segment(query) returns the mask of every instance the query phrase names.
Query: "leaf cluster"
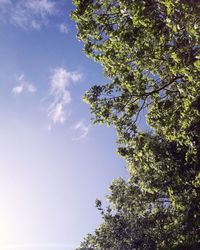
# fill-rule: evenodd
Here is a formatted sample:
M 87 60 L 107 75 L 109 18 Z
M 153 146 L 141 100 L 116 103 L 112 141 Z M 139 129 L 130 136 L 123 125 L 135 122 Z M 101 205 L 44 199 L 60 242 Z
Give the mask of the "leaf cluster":
M 115 126 L 117 133 L 118 152 L 126 161 L 131 178 L 126 182 L 121 179 L 117 180 L 110 186 L 111 192 L 109 196 L 110 207 L 104 210 L 99 202 L 97 206 L 102 214 L 104 222 L 93 235 L 89 235 L 82 244 L 82 249 L 181 249 L 199 249 L 200 221 L 200 211 L 199 206 L 200 196 L 200 93 L 200 1 L 186 0 L 80 0 L 75 0 L 76 10 L 71 14 L 76 23 L 78 32 L 77 36 L 84 44 L 84 53 L 102 65 L 106 76 L 111 79 L 108 83 L 95 85 L 85 94 L 84 99 L 90 106 L 94 123 L 102 123 Z M 151 132 L 141 131 L 138 122 L 143 110 L 146 114 L 146 121 L 151 128 Z

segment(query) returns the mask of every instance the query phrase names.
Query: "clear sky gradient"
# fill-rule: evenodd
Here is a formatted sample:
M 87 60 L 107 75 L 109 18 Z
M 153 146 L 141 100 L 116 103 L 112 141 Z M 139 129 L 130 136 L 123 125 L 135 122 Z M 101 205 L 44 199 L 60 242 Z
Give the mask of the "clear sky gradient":
M 101 221 L 100 216 L 95 207 L 95 199 L 100 197 L 105 203 L 105 196 L 108 192 L 108 186 L 114 178 L 121 176 L 126 177 L 125 162 L 116 155 L 115 133 L 113 129 L 102 126 L 92 126 L 89 108 L 82 100 L 82 95 L 92 84 L 101 83 L 107 81 L 103 76 L 102 67 L 86 57 L 82 51 L 82 45 L 76 38 L 76 29 L 69 16 L 73 8 L 71 0 L 0 0 L 0 159 L 0 249 L 13 249 L 40 250 L 75 249 L 86 234 L 93 231 Z

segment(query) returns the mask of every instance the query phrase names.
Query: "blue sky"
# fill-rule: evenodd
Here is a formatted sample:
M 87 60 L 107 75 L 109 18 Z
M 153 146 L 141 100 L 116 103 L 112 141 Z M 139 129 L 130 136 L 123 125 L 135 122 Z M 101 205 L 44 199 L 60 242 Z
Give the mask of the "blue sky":
M 119 176 L 126 176 L 125 163 L 116 154 L 115 133 L 113 129 L 102 126 L 91 126 L 89 107 L 82 100 L 82 95 L 93 84 L 105 82 L 101 66 L 86 57 L 82 51 L 82 45 L 76 38 L 75 24 L 70 20 L 69 15 L 73 7 L 71 0 L 0 0 L 0 98 L 0 204 L 0 249 L 35 249 L 39 250 L 48 249 L 75 249 L 86 234 L 93 231 L 101 221 L 100 216 L 95 207 L 95 199 L 99 198 L 105 201 L 105 196 L 108 192 L 107 188 L 112 180 Z

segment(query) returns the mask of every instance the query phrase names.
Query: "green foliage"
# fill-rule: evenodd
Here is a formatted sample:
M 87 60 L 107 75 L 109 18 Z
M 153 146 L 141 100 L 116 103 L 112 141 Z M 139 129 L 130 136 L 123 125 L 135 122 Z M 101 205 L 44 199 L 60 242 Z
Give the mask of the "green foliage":
M 94 123 L 104 123 L 115 126 L 117 133 L 118 151 L 127 161 L 130 179 L 127 183 L 122 180 L 117 180 L 111 185 L 110 206 L 104 211 L 99 202 L 97 206 L 103 215 L 104 223 L 96 231 L 94 235 L 89 235 L 82 245 L 83 249 L 198 249 L 200 230 L 200 211 L 199 207 L 200 195 L 200 74 L 200 2 L 192 0 L 90 0 L 75 0 L 76 10 L 71 14 L 76 23 L 78 31 L 78 38 L 83 41 L 85 53 L 103 66 L 105 74 L 111 80 L 107 83 L 93 86 L 84 96 L 84 100 L 89 104 L 93 115 Z M 152 129 L 152 133 L 141 132 L 138 126 L 138 118 L 141 114 L 141 110 L 147 112 L 146 119 Z
M 199 220 L 200 215 L 199 206 L 200 201 L 199 190 L 199 176 L 198 171 L 200 163 L 200 158 L 195 159 L 185 155 L 189 152 L 187 147 L 181 147 L 176 143 L 165 140 L 161 137 L 142 133 L 135 138 L 134 142 L 135 146 L 122 153 L 128 159 L 131 176 L 127 183 L 121 179 L 115 180 L 110 187 L 110 194 L 108 198 L 110 205 L 105 211 L 101 208 L 101 202 L 96 202 L 97 206 L 101 212 L 104 222 L 96 231 L 94 235 L 89 235 L 82 244 L 80 249 L 90 246 L 93 249 L 142 249 L 198 249 L 197 245 L 200 233 Z

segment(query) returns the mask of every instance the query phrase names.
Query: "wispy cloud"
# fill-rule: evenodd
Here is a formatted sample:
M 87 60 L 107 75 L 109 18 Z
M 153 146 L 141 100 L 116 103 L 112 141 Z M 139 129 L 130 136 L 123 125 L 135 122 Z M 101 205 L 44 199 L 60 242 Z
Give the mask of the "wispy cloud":
M 26 29 L 32 28 L 33 29 L 41 29 L 41 27 L 48 23 L 48 17 L 53 15 L 56 14 L 56 1 L 50 0 L 20 0 L 16 1 L 6 0 L 0 0 L 0 11 L 1 21 L 8 22 L 16 26 Z
M 63 23 L 62 22 L 59 26 L 59 29 L 61 33 L 63 33 L 68 34 L 69 30 L 67 24 Z
M 25 78 L 24 74 L 22 74 L 18 77 L 17 78 L 18 85 L 13 88 L 12 91 L 14 95 L 18 95 L 22 93 L 22 92 L 33 93 L 37 91 L 37 88 L 33 85 L 29 83 L 25 80 Z
M 50 85 L 51 83 L 50 91 L 50 95 L 53 99 L 53 101 L 50 105 L 48 109 L 48 116 L 51 120 L 53 124 L 58 123 L 62 123 L 66 120 L 67 114 L 69 115 L 69 111 L 66 110 L 67 105 L 70 104 L 72 99 L 71 96 L 69 88 L 71 84 L 80 81 L 82 77 L 80 73 L 67 71 L 66 69 L 61 67 L 61 68 L 54 69 L 50 78 Z M 49 129 L 51 129 L 51 126 L 49 126 Z
M 87 125 L 83 122 L 81 121 L 77 123 L 73 126 L 73 130 L 75 130 L 77 135 L 77 136 L 73 138 L 74 141 L 83 139 L 84 138 L 87 136 L 91 127 L 91 125 Z
M 11 4 L 11 0 L 0 0 L 0 7 L 2 7 L 4 5 Z

